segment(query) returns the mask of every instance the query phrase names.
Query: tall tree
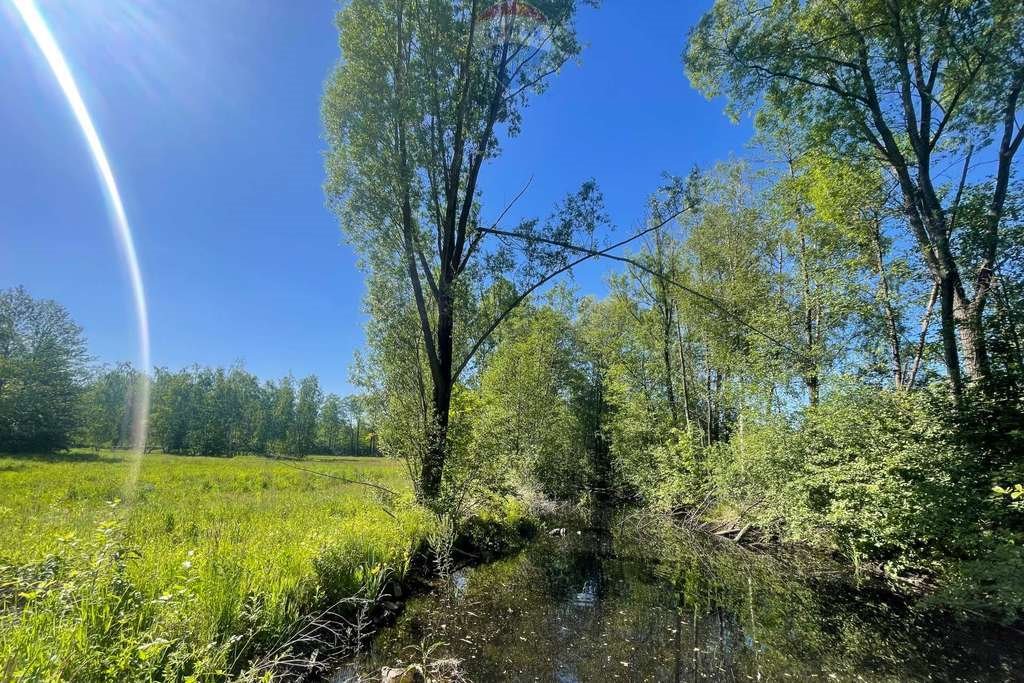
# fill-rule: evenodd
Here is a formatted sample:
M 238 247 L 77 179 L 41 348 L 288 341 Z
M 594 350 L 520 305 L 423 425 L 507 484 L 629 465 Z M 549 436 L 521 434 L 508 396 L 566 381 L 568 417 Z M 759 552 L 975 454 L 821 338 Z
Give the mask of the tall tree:
M 362 251 L 370 271 L 407 280 L 398 292 L 414 301 L 414 320 L 419 329 L 416 355 L 429 372 L 423 383 L 428 398 L 430 419 L 417 486 L 425 499 L 437 499 L 444 472 L 453 391 L 458 380 L 495 327 L 540 283 L 567 269 L 568 257 L 555 249 L 527 249 L 534 266 L 521 271 L 535 280 L 522 286 L 488 321 L 469 316 L 461 305 L 486 272 L 511 265 L 508 259 L 494 258 L 481 227 L 483 209 L 478 185 L 485 162 L 499 156 L 498 132 L 511 138 L 518 132 L 529 95 L 541 91 L 553 73 L 581 51 L 572 26 L 578 0 L 487 2 L 480 0 L 353 0 L 338 15 L 342 59 L 328 85 L 322 110 L 329 144 L 327 192 L 351 241 Z M 581 232 L 592 234 L 600 218 L 600 196 L 590 183 L 568 200 L 546 228 L 567 238 Z
M 320 413 L 318 431 L 319 441 L 328 454 L 337 454 L 343 446 L 344 432 L 342 401 L 336 394 L 328 394 L 324 401 Z
M 290 438 L 292 452 L 301 455 L 306 455 L 312 452 L 316 444 L 317 421 L 323 399 L 323 395 L 316 376 L 311 375 L 302 380 L 299 387 L 295 412 L 295 417 Z
M 718 0 L 691 34 L 685 62 L 692 82 L 709 96 L 727 94 L 731 111 L 763 106 L 762 122 L 781 121 L 806 134 L 811 143 L 882 163 L 898 182 L 905 219 L 922 258 L 939 289 L 944 356 L 954 393 L 962 391 L 959 340 L 970 376 L 985 379 L 990 375 L 983 321 L 999 258 L 999 231 L 1004 215 L 1013 162 L 1024 136 L 1016 120 L 1024 84 L 1024 15 L 1017 0 L 972 0 L 964 3 L 941 0 L 879 0 L 783 2 L 764 3 L 759 0 Z M 993 167 L 982 239 L 982 258 L 973 272 L 966 273 L 954 237 L 958 192 L 943 192 L 943 183 L 957 184 L 946 169 L 963 167 L 965 175 L 973 153 L 977 164 L 982 148 L 991 149 Z
M 87 357 L 82 329 L 72 320 L 67 310 L 54 301 L 33 299 L 23 287 L 0 291 L 0 452 L 49 451 L 68 447 L 79 422 L 79 401 L 86 375 Z

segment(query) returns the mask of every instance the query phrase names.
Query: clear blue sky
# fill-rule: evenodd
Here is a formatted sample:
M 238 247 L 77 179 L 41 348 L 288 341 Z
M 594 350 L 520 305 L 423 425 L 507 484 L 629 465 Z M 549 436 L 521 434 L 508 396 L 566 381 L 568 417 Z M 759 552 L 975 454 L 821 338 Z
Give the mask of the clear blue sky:
M 222 366 L 238 361 L 263 378 L 317 373 L 328 391 L 348 392 L 348 362 L 363 342 L 362 275 L 324 203 L 319 100 L 325 78 L 339 56 L 333 17 L 339 5 L 328 0 L 37 0 L 72 67 L 114 167 L 135 234 L 149 301 L 154 364 L 176 368 L 193 363 Z M 657 187 L 662 170 L 679 173 L 742 153 L 751 133 L 749 124 L 734 126 L 723 117 L 721 103 L 709 103 L 689 87 L 680 64 L 686 33 L 707 6 L 699 2 L 606 0 L 600 11 L 585 10 L 578 28 L 587 47 L 581 66 L 571 65 L 527 111 L 523 133 L 485 173 L 485 208 L 494 213 L 534 175 L 533 187 L 520 204 L 520 212 L 545 215 L 554 203 L 590 176 L 598 180 L 620 234 L 639 224 L 647 195 Z M 88 151 L 53 78 L 12 10 L 3 2 L 0 25 L 0 288 L 22 284 L 34 295 L 61 301 L 86 330 L 91 352 L 100 361 L 135 360 L 137 348 L 130 290 Z M 576 278 L 583 292 L 602 292 L 605 262 L 581 271 Z

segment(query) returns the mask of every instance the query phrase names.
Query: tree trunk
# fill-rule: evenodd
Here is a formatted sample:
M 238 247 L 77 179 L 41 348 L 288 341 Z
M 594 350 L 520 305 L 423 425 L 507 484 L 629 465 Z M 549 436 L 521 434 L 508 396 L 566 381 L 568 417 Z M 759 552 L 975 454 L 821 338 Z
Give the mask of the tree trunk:
M 888 333 L 891 358 L 891 368 L 896 389 L 901 389 L 905 383 L 903 363 L 901 349 L 901 338 L 899 326 L 899 318 L 892 301 L 892 294 L 885 266 L 881 233 L 881 225 L 876 222 L 873 238 L 876 261 L 876 266 L 878 270 L 880 291 L 885 312 L 887 333 Z
M 983 324 L 984 296 L 980 295 L 976 296 L 974 301 L 969 303 L 961 296 L 954 296 L 954 316 L 958 330 L 964 358 L 964 363 L 967 374 L 973 380 L 985 383 L 990 377 L 988 353 Z
M 670 410 L 673 427 L 678 425 L 678 410 L 675 395 L 673 379 L 673 369 L 671 349 L 672 343 L 672 319 L 671 308 L 664 321 L 663 336 L 663 346 L 664 378 L 668 403 Z
M 452 392 L 453 354 L 454 325 L 453 311 L 448 294 L 448 284 L 443 282 L 439 298 L 437 329 L 437 367 L 433 373 L 433 387 L 434 431 L 429 437 L 421 474 L 421 493 L 427 501 L 436 501 L 441 489 L 448 450 L 447 437 L 449 426 Z
M 707 425 L 707 445 L 709 447 L 718 441 L 717 426 L 717 417 L 715 407 L 715 397 L 713 393 L 713 371 L 709 364 L 706 373 L 707 409 L 706 413 Z
M 807 262 L 807 240 L 805 236 L 801 236 L 800 245 L 800 267 L 802 272 L 803 286 L 803 291 L 805 339 L 808 356 L 814 366 L 810 368 L 804 379 L 808 394 L 810 405 L 815 406 L 819 403 L 820 393 L 820 381 L 817 370 L 817 362 L 815 358 L 815 343 L 816 339 L 815 328 L 815 306 L 812 302 L 812 295 L 811 280 Z
M 688 431 L 691 425 L 689 387 L 687 374 L 687 370 L 681 325 L 677 317 L 676 324 L 676 328 L 679 348 L 680 372 L 683 395 L 683 409 L 685 421 L 685 425 Z
M 956 336 L 955 305 L 955 283 L 953 279 L 954 275 L 947 275 L 939 278 L 939 291 L 941 332 L 943 347 L 944 359 L 954 396 L 959 398 L 962 394 L 962 379 L 959 355 Z

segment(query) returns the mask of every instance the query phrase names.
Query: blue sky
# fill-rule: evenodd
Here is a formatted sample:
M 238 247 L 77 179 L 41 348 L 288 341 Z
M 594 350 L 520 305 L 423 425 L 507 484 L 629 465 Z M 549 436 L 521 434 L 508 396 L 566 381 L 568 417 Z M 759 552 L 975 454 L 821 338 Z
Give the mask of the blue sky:
M 327 391 L 349 392 L 347 369 L 354 350 L 363 344 L 362 276 L 324 201 L 319 101 L 325 79 L 339 55 L 333 17 L 339 4 L 328 0 L 37 0 L 72 67 L 114 167 L 134 232 L 148 295 L 154 364 L 176 368 L 189 364 L 226 365 L 238 361 L 263 378 L 318 373 Z M 526 112 L 524 131 L 484 173 L 485 216 L 498 211 L 533 176 L 531 188 L 519 205 L 519 213 L 545 215 L 558 200 L 591 176 L 599 182 L 620 235 L 637 226 L 663 171 L 680 173 L 743 153 L 751 126 L 729 124 L 719 102 L 709 102 L 690 88 L 680 64 L 686 33 L 706 8 L 705 2 L 606 0 L 600 11 L 585 10 L 578 25 L 586 48 L 580 65 L 571 65 Z M 54 80 L 14 13 L 3 3 L 0 22 L 0 288 L 23 284 L 34 296 L 58 299 L 85 329 L 92 354 L 102 362 L 136 359 L 137 346 L 130 288 L 87 148 Z M 606 261 L 576 273 L 583 292 L 602 293 Z

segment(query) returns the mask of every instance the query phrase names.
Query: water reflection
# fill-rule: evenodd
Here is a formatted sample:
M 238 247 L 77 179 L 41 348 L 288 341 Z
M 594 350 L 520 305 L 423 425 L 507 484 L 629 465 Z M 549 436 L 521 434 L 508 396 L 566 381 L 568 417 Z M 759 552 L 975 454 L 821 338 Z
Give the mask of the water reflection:
M 368 675 L 415 658 L 409 649 L 445 643 L 434 650 L 434 657 L 462 659 L 465 675 L 472 680 L 576 681 L 923 680 L 1020 680 L 1024 673 L 1024 637 L 992 625 L 971 625 L 910 607 L 878 587 L 856 586 L 842 568 L 813 557 L 758 555 L 701 537 L 689 538 L 675 531 L 630 519 L 610 519 L 601 515 L 580 522 L 582 534 L 542 539 L 515 558 L 458 574 L 452 588 L 412 601 L 396 626 L 383 632 L 357 668 Z

